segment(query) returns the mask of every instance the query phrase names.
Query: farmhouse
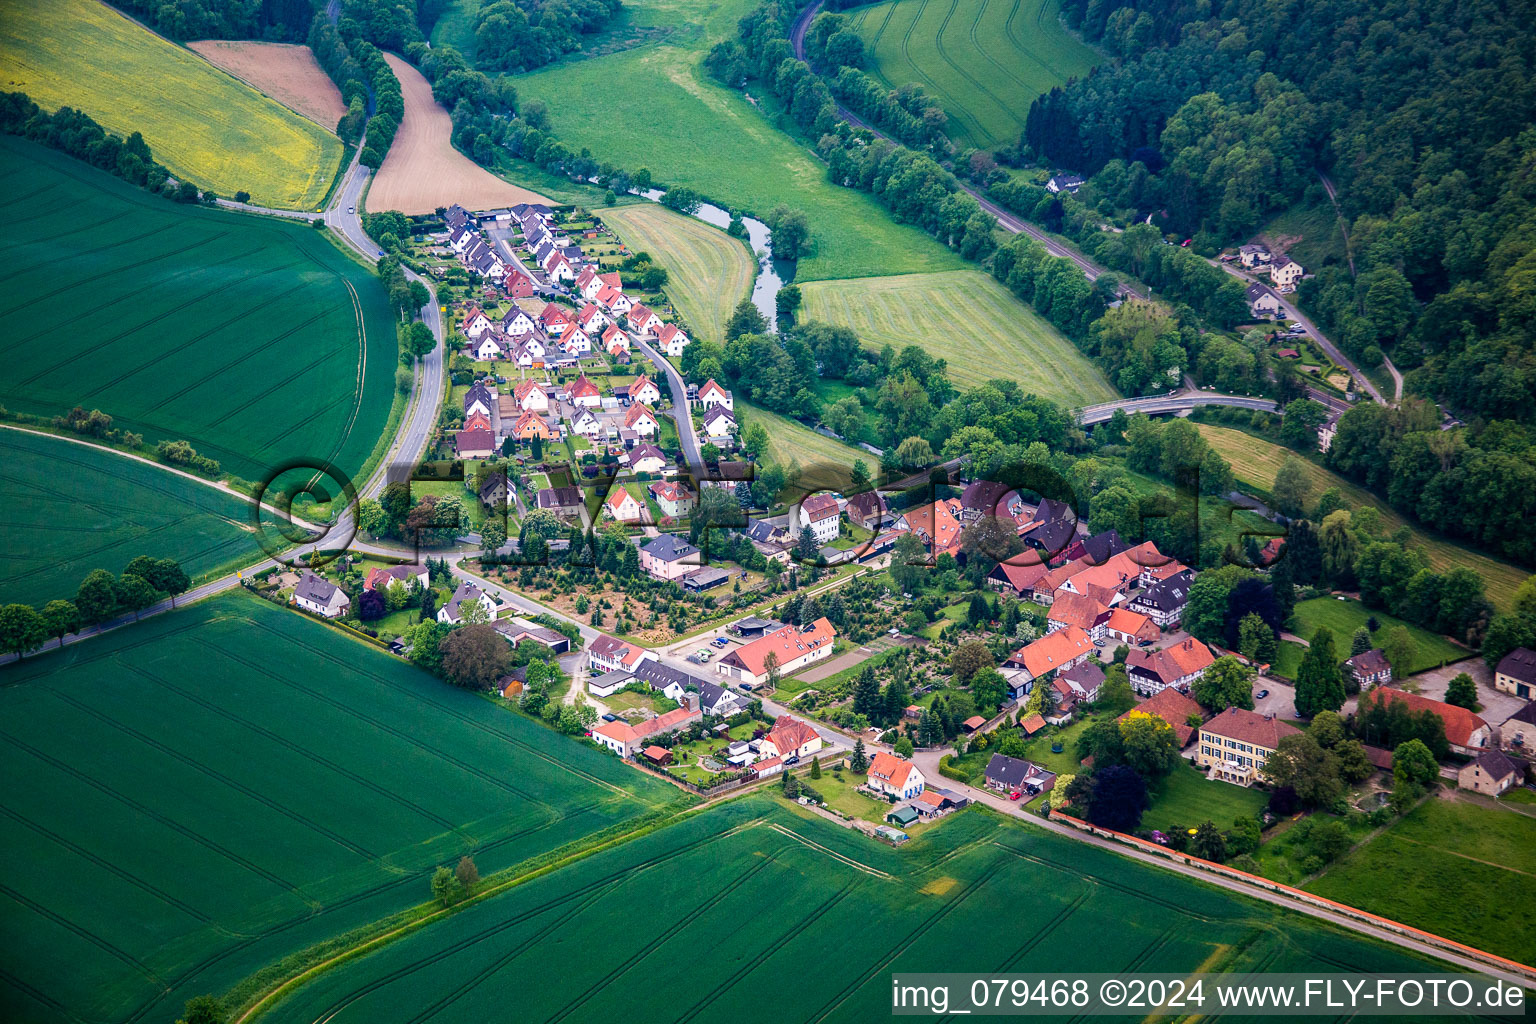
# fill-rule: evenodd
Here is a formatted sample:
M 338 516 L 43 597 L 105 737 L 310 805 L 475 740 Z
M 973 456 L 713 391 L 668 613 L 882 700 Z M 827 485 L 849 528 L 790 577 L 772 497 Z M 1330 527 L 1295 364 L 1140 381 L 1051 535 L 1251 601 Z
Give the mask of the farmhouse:
M 1261 780 L 1264 767 L 1284 736 L 1301 733 L 1298 728 L 1273 716 L 1230 706 L 1201 727 L 1196 759 L 1198 765 L 1208 770 L 1209 777 L 1245 786 Z
M 1125 608 L 1115 608 L 1110 612 L 1104 627 L 1105 636 L 1110 640 L 1126 644 L 1151 644 L 1160 638 L 1162 634 L 1158 626 L 1146 616 Z
M 1378 702 L 1385 706 L 1395 702 L 1403 702 L 1411 712 L 1430 711 L 1442 719 L 1450 749 L 1464 756 L 1474 756 L 1490 744 L 1491 730 L 1487 722 L 1470 710 L 1388 686 L 1379 686 L 1360 695 L 1359 706 L 1363 714 L 1372 702 Z
M 1052 603 L 1047 619 L 1048 634 L 1072 625 L 1088 634 L 1093 641 L 1103 639 L 1106 625 L 1110 617 L 1110 611 L 1103 603 L 1093 597 L 1065 592 L 1061 592 Z
M 626 758 L 632 758 L 638 749 L 646 745 L 642 742 L 650 737 L 684 728 L 703 717 L 700 712 L 682 706 L 659 716 L 634 724 L 622 721 L 609 722 L 598 726 L 591 732 L 593 740 Z
M 1477 758 L 1461 768 L 1458 774 L 1458 784 L 1461 788 L 1489 796 L 1497 797 L 1512 787 L 1523 782 L 1524 774 L 1523 766 L 1496 750 L 1485 750 Z
M 1035 510 L 1033 516 L 1019 526 L 1018 531 L 1026 545 L 1043 553 L 1048 561 L 1053 560 L 1071 544 L 1076 536 L 1079 523 L 1073 507 L 1064 502 L 1048 498 L 1043 500 Z
M 1131 599 L 1128 605 L 1129 610 L 1146 616 L 1160 628 L 1165 630 L 1178 625 L 1188 601 L 1189 589 L 1193 581 L 1193 573 L 1186 569 L 1144 590 Z
M 776 663 L 773 670 L 782 675 L 790 674 L 811 663 L 830 656 L 833 650 L 836 629 L 824 616 L 808 626 L 787 625 L 724 655 L 717 664 L 718 673 L 755 685 L 760 685 L 768 680 L 770 673 L 770 654 Z
M 885 751 L 878 751 L 871 760 L 867 773 L 866 786 L 876 793 L 902 799 L 913 799 L 923 792 L 926 781 L 920 769 L 909 760 Z
M 1180 642 L 1158 651 L 1132 650 L 1126 660 L 1129 681 L 1134 691 L 1145 696 L 1150 696 L 1172 686 L 1186 691 L 1188 686 L 1201 677 L 1206 669 L 1215 660 L 1208 647 L 1197 639 L 1188 638 Z
M 1042 562 L 1032 562 L 1017 564 L 1012 560 L 1000 563 L 987 578 L 990 584 L 1000 590 L 1008 589 L 1022 599 L 1035 600 L 1037 586 L 1049 575 L 1050 569 Z M 1037 557 L 1032 554 L 1019 557 Z
M 1365 689 L 1378 684 L 1389 682 L 1393 673 L 1382 649 L 1372 649 L 1347 659 L 1344 664 L 1359 687 Z
M 1527 752 L 1536 751 L 1536 704 L 1527 704 L 1518 710 L 1503 723 L 1502 732 L 1502 742 L 1507 747 L 1521 752 L 1526 757 Z
M 1066 560 L 1073 561 L 1086 558 L 1089 565 L 1102 565 L 1120 553 L 1130 550 L 1131 546 L 1122 539 L 1116 530 L 1112 529 L 1091 536 L 1079 538 L 1070 545 L 1062 555 Z
M 1032 795 L 1049 791 L 1054 787 L 1056 780 L 1055 774 L 1027 760 L 994 754 L 985 768 L 985 784 L 990 788 L 1003 792 L 1018 792 Z
M 1067 626 L 1048 634 L 1017 650 L 1003 664 L 1004 668 L 1014 670 L 1012 677 L 1014 683 L 1012 697 L 1031 691 L 1033 682 L 1050 677 L 1051 673 L 1073 668 L 1094 654 L 1096 649 L 1089 635 L 1077 626 Z
M 350 608 L 350 598 L 338 587 L 309 570 L 294 587 L 293 602 L 301 609 L 326 618 L 337 618 L 347 614 Z
M 769 732 L 762 737 L 759 748 L 759 755 L 764 758 L 779 758 L 788 764 L 799 758 L 810 756 L 822 748 L 822 739 L 813 727 L 805 722 L 788 715 L 780 715 Z
M 1499 661 L 1494 674 L 1494 688 L 1501 692 L 1509 693 L 1526 700 L 1530 700 L 1536 690 L 1536 652 L 1523 647 L 1512 650 Z
M 473 583 L 461 581 L 450 601 L 437 611 L 437 621 L 451 625 L 459 625 L 472 621 L 493 622 L 500 606 L 496 600 Z
M 667 580 L 678 579 L 698 567 L 700 550 L 681 536 L 673 534 L 661 534 L 640 549 L 640 564 L 642 569 L 656 578 Z

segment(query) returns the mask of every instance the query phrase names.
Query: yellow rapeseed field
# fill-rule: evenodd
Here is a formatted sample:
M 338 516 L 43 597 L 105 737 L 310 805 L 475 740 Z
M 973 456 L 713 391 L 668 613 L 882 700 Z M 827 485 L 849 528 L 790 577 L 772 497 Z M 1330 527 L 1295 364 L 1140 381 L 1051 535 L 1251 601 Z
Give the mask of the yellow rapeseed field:
M 257 204 L 296 209 L 317 208 L 339 169 L 343 146 L 334 135 L 209 64 L 203 58 L 156 35 L 96 0 L 0 0 L 0 89 L 24 92 L 46 110 L 69 106 L 84 111 L 109 130 L 125 135 L 140 130 L 158 160 L 172 172 L 225 196 L 247 190 Z

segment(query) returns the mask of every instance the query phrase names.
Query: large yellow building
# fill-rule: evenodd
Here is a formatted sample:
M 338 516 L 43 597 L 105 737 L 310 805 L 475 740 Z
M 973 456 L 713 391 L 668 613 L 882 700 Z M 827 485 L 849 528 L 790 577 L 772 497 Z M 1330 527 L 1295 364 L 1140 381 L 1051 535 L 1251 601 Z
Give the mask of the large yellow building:
M 1299 728 L 1270 716 L 1233 707 L 1226 710 L 1201 726 L 1197 751 L 1197 765 L 1211 771 L 1212 777 L 1247 787 L 1259 780 L 1268 758 L 1273 755 L 1282 737 L 1300 732 Z

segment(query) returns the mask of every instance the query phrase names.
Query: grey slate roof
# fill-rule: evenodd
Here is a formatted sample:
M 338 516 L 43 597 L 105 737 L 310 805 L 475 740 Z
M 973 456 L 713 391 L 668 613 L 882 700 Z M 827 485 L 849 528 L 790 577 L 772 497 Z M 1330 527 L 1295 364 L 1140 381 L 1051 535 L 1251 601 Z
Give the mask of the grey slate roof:
M 664 562 L 670 563 L 698 554 L 700 550 L 681 536 L 673 534 L 661 534 L 641 549 L 644 553 Z
M 1183 607 L 1188 601 L 1189 588 L 1193 580 L 1193 573 L 1185 570 L 1157 583 L 1136 598 L 1134 603 L 1142 603 L 1149 607 L 1164 611 L 1173 611 Z
M 1507 675 L 1525 683 L 1536 684 L 1536 652 L 1523 647 L 1514 649 L 1500 660 L 1496 669 L 1497 673 Z
M 294 593 L 296 597 L 302 597 L 307 600 L 324 605 L 329 604 L 339 588 L 323 578 L 311 572 L 307 572 L 295 587 Z

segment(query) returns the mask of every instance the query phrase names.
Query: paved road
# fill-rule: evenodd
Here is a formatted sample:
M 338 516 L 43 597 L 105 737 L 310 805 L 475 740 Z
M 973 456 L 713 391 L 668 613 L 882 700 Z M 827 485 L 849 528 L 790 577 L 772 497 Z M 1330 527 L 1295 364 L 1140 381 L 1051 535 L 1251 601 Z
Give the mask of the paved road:
M 384 459 L 358 490 L 361 497 L 378 495 L 396 470 L 403 479 L 420 458 L 440 413 L 444 387 L 443 325 L 433 283 L 407 270 L 407 278 L 420 281 L 428 288 L 429 300 L 419 313 L 438 339 L 439 345 L 420 362 L 420 373 L 406 414 Z M 365 234 L 356 208 L 369 172 L 354 158 L 323 217 L 327 225 L 371 263 L 383 252 Z M 219 579 L 195 587 L 172 601 L 167 599 L 135 615 L 125 615 L 71 634 L 63 643 L 74 644 L 150 616 L 237 587 L 244 576 L 256 575 L 280 564 L 269 557 Z M 325 531 L 320 537 L 321 546 L 329 548 L 355 529 L 350 508 L 328 529 L 300 522 L 303 527 Z M 403 545 L 362 541 L 354 537 L 349 548 L 365 553 L 410 558 L 415 551 Z M 220 199 L 220 206 L 247 212 L 303 220 L 314 220 L 315 213 L 262 208 Z M 285 554 L 290 558 L 306 555 L 316 546 L 313 542 L 294 547 Z M 0 656 L 0 665 L 17 660 L 17 655 Z M 214 487 L 222 486 L 196 477 L 190 478 Z
M 668 381 L 672 397 L 672 417 L 677 426 L 681 444 L 687 465 L 691 468 L 702 468 L 703 464 L 700 445 L 692 422 L 690 409 L 688 404 L 686 386 L 681 375 L 662 353 L 636 334 L 630 334 L 633 341 L 664 373 Z
M 1079 422 L 1086 426 L 1108 421 L 1116 411 L 1122 410 L 1129 414 L 1141 412 L 1153 415 L 1163 413 L 1186 411 L 1198 406 L 1228 406 L 1273 412 L 1277 411 L 1276 403 L 1271 399 L 1186 390 L 1171 395 L 1126 399 L 1083 408 L 1079 414 Z
M 1325 921 L 1431 957 L 1482 973 L 1488 973 L 1528 987 L 1532 981 L 1523 975 L 1499 969 L 1474 958 L 1458 954 L 1418 939 L 1227 877 L 1151 854 L 1030 813 L 1021 813 L 1020 804 L 995 791 L 970 786 L 942 776 L 939 771 L 940 758 L 947 750 L 917 751 L 912 759 L 934 785 L 960 792 L 974 801 L 1067 838 L 1088 843 L 1159 869 L 1178 873 L 1215 886 Z M 870 747 L 884 749 L 880 744 L 865 744 Z

